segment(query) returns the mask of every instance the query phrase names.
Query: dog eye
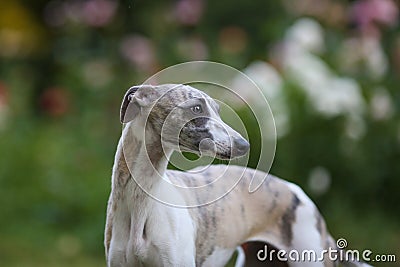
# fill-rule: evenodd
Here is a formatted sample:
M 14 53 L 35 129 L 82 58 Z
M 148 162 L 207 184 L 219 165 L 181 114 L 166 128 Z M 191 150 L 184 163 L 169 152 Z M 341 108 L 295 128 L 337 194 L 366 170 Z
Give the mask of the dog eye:
M 192 107 L 191 106 L 191 111 L 195 114 L 199 114 L 203 112 L 201 105 L 197 105 Z

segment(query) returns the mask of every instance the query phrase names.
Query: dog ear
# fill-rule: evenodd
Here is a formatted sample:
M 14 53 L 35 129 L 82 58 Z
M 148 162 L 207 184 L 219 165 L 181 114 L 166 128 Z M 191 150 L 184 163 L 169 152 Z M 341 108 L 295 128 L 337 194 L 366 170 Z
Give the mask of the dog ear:
M 125 94 L 121 105 L 120 112 L 120 119 L 121 123 L 126 123 L 134 119 L 134 117 L 138 114 L 139 110 L 139 108 L 136 103 L 133 103 L 133 99 L 134 95 L 139 88 L 139 86 L 134 86 L 130 88 L 129 88 L 127 92 Z
M 149 85 L 142 85 L 138 86 L 134 86 L 128 89 L 123 99 L 120 111 L 120 119 L 121 123 L 126 123 L 133 120 L 137 116 L 140 111 L 140 108 L 143 107 L 148 106 L 153 103 L 158 99 L 159 95 L 157 91 L 153 86 Z

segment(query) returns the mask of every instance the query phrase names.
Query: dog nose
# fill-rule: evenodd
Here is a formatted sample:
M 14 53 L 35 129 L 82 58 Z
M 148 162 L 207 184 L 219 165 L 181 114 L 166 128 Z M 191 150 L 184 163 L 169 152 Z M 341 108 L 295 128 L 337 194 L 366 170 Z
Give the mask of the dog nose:
M 233 144 L 234 142 L 234 148 L 238 153 L 236 154 L 244 155 L 249 149 L 250 145 L 246 139 L 242 138 L 235 138 Z

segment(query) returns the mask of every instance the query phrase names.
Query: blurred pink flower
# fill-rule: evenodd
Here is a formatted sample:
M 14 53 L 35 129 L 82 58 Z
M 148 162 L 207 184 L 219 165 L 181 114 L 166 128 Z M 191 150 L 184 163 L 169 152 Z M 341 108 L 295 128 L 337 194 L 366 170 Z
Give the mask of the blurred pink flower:
M 185 25 L 194 25 L 198 23 L 203 13 L 203 11 L 204 5 L 202 0 L 179 0 L 175 6 L 174 10 L 174 14 L 178 22 Z
M 398 20 L 398 8 L 393 0 L 360 0 L 355 2 L 352 8 L 351 12 L 351 16 L 354 21 L 363 33 L 371 35 L 379 35 L 378 25 L 393 26 L 397 24 Z
M 153 71 L 156 67 L 157 63 L 155 55 L 155 49 L 153 43 L 147 38 L 143 36 L 137 35 L 133 35 L 127 37 L 122 40 L 120 47 L 121 54 L 131 63 L 137 68 L 142 71 L 149 72 Z
M 111 21 L 114 16 L 117 9 L 118 4 L 116 1 L 104 0 L 89 0 L 83 4 L 82 16 L 87 25 L 97 27 L 101 27 L 107 25 Z
M 118 5 L 118 2 L 114 0 L 106 0 L 70 1 L 52 0 L 46 6 L 44 12 L 45 21 L 51 26 L 58 27 L 63 26 L 68 21 L 74 22 L 80 24 L 82 23 L 94 27 L 103 27 L 110 23 L 116 13 Z
M 42 94 L 39 99 L 39 103 L 42 110 L 49 115 L 53 117 L 59 117 L 65 114 L 69 109 L 70 105 L 69 96 L 65 89 L 60 87 L 50 87 L 45 90 Z

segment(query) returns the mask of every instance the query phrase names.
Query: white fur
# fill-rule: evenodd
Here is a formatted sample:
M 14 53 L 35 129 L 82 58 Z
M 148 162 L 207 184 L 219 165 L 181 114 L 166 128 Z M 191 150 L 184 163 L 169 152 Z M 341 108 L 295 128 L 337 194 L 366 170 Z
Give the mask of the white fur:
M 227 262 L 232 256 L 234 252 L 234 250 L 230 249 L 225 249 L 217 247 L 216 247 L 212 254 L 206 259 L 202 266 L 205 267 L 225 266 L 225 265 Z

